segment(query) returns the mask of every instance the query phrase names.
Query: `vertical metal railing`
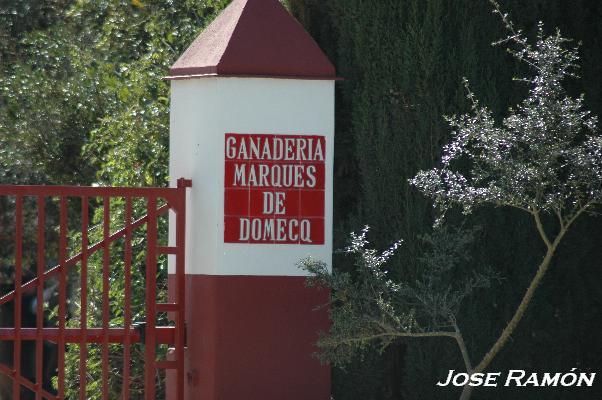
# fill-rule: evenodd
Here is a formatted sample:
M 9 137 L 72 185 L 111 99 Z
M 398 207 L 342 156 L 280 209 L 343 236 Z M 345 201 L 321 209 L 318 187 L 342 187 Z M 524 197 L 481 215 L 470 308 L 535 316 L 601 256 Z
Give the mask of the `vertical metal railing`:
M 125 266 L 124 264 L 125 272 L 125 291 L 124 298 L 125 302 L 124 325 L 124 332 L 123 379 L 124 383 L 129 383 L 130 379 L 130 374 L 131 326 L 132 322 L 131 309 L 131 274 L 132 252 L 132 231 L 131 227 L 132 219 L 132 197 L 126 197 L 125 224 Z M 123 399 L 130 399 L 130 384 L 124 384 L 123 391 Z
M 103 200 L 103 247 L 102 270 L 102 326 L 103 330 L 102 343 L 102 367 L 101 380 L 102 400 L 108 400 L 109 389 L 108 386 L 109 380 L 109 351 L 108 340 L 109 318 L 109 279 L 110 273 L 109 269 L 110 257 L 110 243 L 108 239 L 110 235 L 110 198 L 104 195 Z
M 147 225 L 147 251 L 146 274 L 147 287 L 146 294 L 146 318 L 145 363 L 145 393 L 151 398 L 155 398 L 155 375 L 156 371 L 155 367 L 156 349 L 155 327 L 156 317 L 156 265 L 157 261 L 156 256 L 157 231 L 156 216 L 156 199 L 150 198 L 147 203 L 147 214 L 149 218 Z
M 35 349 L 36 355 L 35 359 L 36 365 L 36 376 L 35 380 L 36 394 L 36 400 L 42 400 L 42 395 L 40 390 L 43 384 L 43 366 L 44 352 L 42 335 L 43 331 L 44 317 L 44 281 L 45 259 L 45 198 L 40 195 L 37 199 L 37 210 L 38 212 L 37 219 L 37 276 L 40 280 L 37 287 L 36 318 L 36 342 Z
M 88 353 L 87 338 L 88 298 L 87 294 L 88 280 L 88 251 L 89 241 L 88 237 L 89 213 L 89 200 L 87 196 L 81 197 L 81 228 L 82 242 L 80 282 L 80 300 L 81 304 L 80 309 L 80 324 L 82 340 L 79 354 L 80 358 L 79 369 L 79 381 L 85 383 L 87 380 L 86 376 Z M 83 384 L 80 388 L 80 400 L 86 400 L 87 390 L 87 385 Z
M 177 377 L 175 387 L 166 388 L 180 400 L 184 397 L 185 295 L 184 259 L 185 249 L 185 192 L 191 181 L 179 180 L 177 188 L 107 188 L 48 186 L 14 186 L 0 185 L 0 196 L 14 198 L 15 216 L 14 290 L 0 294 L 0 307 L 6 307 L 12 300 L 14 309 L 14 327 L 0 328 L 0 341 L 12 341 L 12 365 L 0 364 L 0 374 L 7 376 L 12 382 L 10 390 L 13 400 L 21 400 L 23 388 L 34 393 L 36 400 L 49 399 L 65 399 L 67 389 L 65 380 L 66 344 L 79 343 L 79 360 L 74 370 L 79 379 L 79 400 L 88 399 L 87 382 L 88 378 L 89 344 L 100 345 L 101 371 L 100 397 L 109 400 L 111 388 L 108 384 L 111 371 L 109 360 L 111 344 L 116 343 L 123 345 L 123 361 L 121 398 L 128 399 L 132 396 L 130 384 L 133 343 L 144 343 L 144 399 L 155 400 L 157 376 L 160 369 L 174 370 Z M 135 231 L 146 226 L 145 305 L 145 323 L 142 330 L 134 327 L 132 309 L 133 301 L 132 296 L 133 236 Z M 124 302 L 123 327 L 111 327 L 111 272 L 115 270 L 111 263 L 111 244 L 122 239 L 123 256 Z M 24 282 L 24 198 L 33 197 L 37 208 L 37 225 L 35 253 L 35 277 Z M 102 251 L 101 316 L 101 328 L 88 327 L 90 278 L 89 269 L 91 255 Z M 157 303 L 157 257 L 162 254 L 175 255 L 175 278 L 170 289 L 176 296 L 170 303 Z M 58 265 L 47 269 L 47 218 L 49 214 L 47 202 L 58 197 Z M 81 201 L 81 253 L 72 256 L 68 255 L 69 227 L 69 201 L 72 197 Z M 68 275 L 79 265 L 80 292 L 79 327 L 68 326 Z M 45 287 L 49 279 L 57 280 L 58 288 L 58 307 L 57 327 L 45 326 Z M 176 243 L 172 246 L 159 246 L 158 218 L 171 209 L 176 215 Z M 58 349 L 56 395 L 43 386 L 49 378 L 45 368 L 45 347 L 47 342 L 55 343 Z M 102 240 L 90 245 L 90 201 L 93 197 L 102 199 Z M 124 227 L 111 234 L 111 198 L 124 198 Z M 34 296 L 36 300 L 35 328 L 24 327 L 22 318 L 24 294 Z M 35 349 L 33 374 L 29 377 L 22 374 L 23 341 L 32 341 Z M 157 360 L 157 347 L 160 343 L 173 346 L 174 360 Z M 134 220 L 133 202 L 136 198 L 146 200 L 146 215 Z M 157 315 L 166 311 L 176 326 L 157 326 Z
M 66 281 L 67 268 L 65 264 L 67 257 L 67 199 L 64 194 L 60 199 L 59 256 L 59 295 L 58 318 L 59 335 L 57 345 L 59 349 L 64 349 L 66 344 L 65 338 L 66 318 L 67 309 L 66 304 L 66 299 L 67 279 Z M 65 399 L 65 351 L 58 350 L 58 398 Z
M 16 240 L 15 255 L 15 272 L 14 276 L 15 292 L 16 297 L 14 301 L 14 311 L 15 339 L 13 343 L 13 372 L 15 376 L 13 383 L 13 399 L 19 399 L 21 388 L 20 382 L 21 378 L 21 328 L 22 322 L 21 318 L 22 314 L 22 295 L 21 291 L 22 269 L 23 213 L 23 200 L 22 196 L 16 196 L 15 228 L 15 236 Z

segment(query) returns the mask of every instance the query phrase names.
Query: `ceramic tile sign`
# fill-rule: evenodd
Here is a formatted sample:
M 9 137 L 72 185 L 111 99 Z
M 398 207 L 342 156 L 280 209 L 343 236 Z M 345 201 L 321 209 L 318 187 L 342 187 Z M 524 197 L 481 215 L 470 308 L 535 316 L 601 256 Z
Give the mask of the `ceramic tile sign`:
M 324 241 L 325 169 L 326 144 L 324 136 L 262 134 L 247 134 L 227 133 L 225 136 L 224 243 L 279 244 L 321 245 Z

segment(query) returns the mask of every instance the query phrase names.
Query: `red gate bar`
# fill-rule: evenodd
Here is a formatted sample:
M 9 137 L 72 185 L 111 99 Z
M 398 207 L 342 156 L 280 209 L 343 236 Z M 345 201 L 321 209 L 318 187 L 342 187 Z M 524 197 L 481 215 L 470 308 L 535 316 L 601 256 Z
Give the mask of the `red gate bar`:
M 102 399 L 109 399 L 109 344 L 123 344 L 123 385 L 121 398 L 130 398 L 130 379 L 131 343 L 144 343 L 145 400 L 155 400 L 156 372 L 161 369 L 173 369 L 177 377 L 172 387 L 166 387 L 166 391 L 175 394 L 177 399 L 183 400 L 185 328 L 184 247 L 185 243 L 185 201 L 186 188 L 191 186 L 191 180 L 179 179 L 177 188 L 114 188 L 59 186 L 14 186 L 0 185 L 0 196 L 15 196 L 15 289 L 0 298 L 0 306 L 14 300 L 15 310 L 14 327 L 0 328 L 0 341 L 14 341 L 12 368 L 0 363 L 0 373 L 12 379 L 12 399 L 20 400 L 22 387 L 34 391 L 36 399 L 65 399 L 65 345 L 70 342 L 80 344 L 78 373 L 80 381 L 79 399 L 86 399 L 87 362 L 88 358 L 87 345 L 91 343 L 101 344 L 102 381 L 101 386 Z M 133 324 L 131 307 L 132 240 L 133 231 L 147 224 L 145 324 Z M 124 237 L 124 327 L 109 327 L 110 244 Z M 25 196 L 37 198 L 37 238 L 36 277 L 22 284 L 23 272 L 23 201 Z M 90 256 L 102 248 L 102 328 L 89 328 L 87 322 L 88 261 Z M 58 265 L 45 271 L 45 203 L 48 197 L 59 197 L 59 244 Z M 67 307 L 67 271 L 81 263 L 80 285 L 81 289 L 80 328 L 66 327 Z M 71 196 L 81 199 L 82 252 L 67 259 L 68 213 L 68 200 Z M 175 256 L 176 279 L 169 283 L 170 299 L 168 303 L 157 303 L 157 257 L 160 253 Z M 44 327 L 44 283 L 50 278 L 57 275 L 59 280 L 58 327 Z M 44 341 L 58 344 L 58 390 L 56 396 L 44 389 Z M 103 198 L 103 240 L 89 246 L 89 197 Z M 157 218 L 171 209 L 176 215 L 176 241 L 175 245 L 159 246 Z M 22 341 L 35 341 L 35 371 L 34 382 L 21 375 Z M 36 288 L 37 310 L 35 328 L 22 327 L 23 294 Z M 125 227 L 114 233 L 110 233 L 110 197 L 125 198 Z M 132 213 L 132 198 L 144 198 L 147 203 L 147 215 L 134 221 Z M 156 360 L 156 347 L 159 343 L 172 346 L 169 360 Z M 175 322 L 175 326 L 157 326 L 157 315 L 161 312 L 168 312 L 168 318 Z M 159 199 L 164 199 L 167 203 L 158 207 Z
M 131 225 L 132 221 L 132 201 L 131 197 L 126 197 L 125 234 L 125 284 L 125 300 L 124 327 L 124 331 L 123 378 L 124 385 L 123 390 L 123 399 L 130 399 L 130 387 L 129 383 L 130 377 L 130 346 L 132 342 L 131 328 L 131 277 L 132 245 L 131 243 L 132 233 Z M 83 397 L 81 400 L 85 400 Z
M 156 256 L 157 229 L 156 216 L 156 199 L 150 198 L 147 204 L 147 214 L 149 218 L 147 224 L 147 247 L 146 280 L 147 284 L 146 293 L 146 305 L 147 309 L 146 318 L 146 326 L 149 328 L 146 336 L 145 347 L 145 394 L 151 399 L 155 399 L 155 373 L 156 341 L 155 332 L 156 310 L 155 306 L 156 300 L 156 265 L 157 261 Z
M 43 383 L 43 340 L 42 336 L 43 332 L 44 311 L 43 310 L 44 304 L 43 293 L 44 289 L 45 239 L 45 201 L 44 197 L 40 196 L 37 202 L 38 213 L 37 228 L 37 276 L 40 277 L 40 283 L 37 288 L 36 326 L 37 330 L 36 345 L 36 376 L 35 381 L 37 386 L 41 387 Z M 36 391 L 36 400 L 41 400 L 41 394 Z
M 123 328 L 87 328 L 85 338 L 82 334 L 82 329 L 78 328 L 67 328 L 63 329 L 64 339 L 67 343 L 81 343 L 102 344 L 106 336 L 107 343 L 116 344 L 121 344 L 125 343 L 126 333 Z M 19 340 L 24 341 L 40 339 L 54 343 L 58 343 L 61 332 L 60 328 L 47 328 L 43 328 L 42 333 L 38 333 L 38 328 L 0 328 L 0 340 L 5 341 L 17 341 L 17 330 L 19 333 Z M 176 327 L 162 326 L 164 327 L 156 327 L 154 331 L 155 339 L 157 344 L 175 345 L 177 341 L 177 331 Z M 143 337 L 145 336 L 142 328 L 131 328 L 126 332 L 131 343 L 144 343 Z
M 65 371 L 65 353 L 60 350 L 65 348 L 66 306 L 66 274 L 67 270 L 65 263 L 67 256 L 67 200 L 65 196 L 61 196 L 60 201 L 60 219 L 59 242 L 59 316 L 58 356 L 58 397 L 62 399 L 65 398 L 65 381 L 64 377 Z
M 102 380 L 101 387 L 103 400 L 108 400 L 108 386 L 109 362 L 108 358 L 109 354 L 108 343 L 109 315 L 109 280 L 110 244 L 108 240 L 110 233 L 110 198 L 106 196 L 103 199 L 103 257 L 102 262 L 103 266 L 102 293 L 102 330 L 103 334 L 102 341 L 102 373 L 101 371 Z M 150 223 L 151 218 L 150 215 L 147 223 Z
M 87 343 L 88 328 L 87 327 L 87 288 L 88 274 L 87 267 L 89 242 L 88 237 L 88 214 L 89 210 L 88 197 L 84 195 L 81 200 L 82 204 L 82 224 L 81 228 L 82 236 L 81 269 L 80 279 L 81 295 L 80 323 L 82 343 Z M 79 376 L 80 382 L 86 382 L 86 369 L 88 353 L 86 344 L 80 347 L 80 355 Z M 85 384 L 80 387 L 80 400 L 86 400 L 86 386 Z M 43 274 L 38 273 L 38 276 L 43 276 Z
M 7 196 L 60 197 L 81 197 L 85 196 L 90 197 L 126 197 L 151 198 L 164 198 L 168 203 L 177 201 L 179 194 L 176 188 L 140 187 L 142 188 L 124 187 L 101 187 L 79 186 L 62 186 L 40 185 L 0 185 L 0 196 Z
M 16 296 L 14 312 L 15 336 L 13 358 L 14 371 L 17 378 L 20 378 L 21 364 L 21 322 L 22 303 L 21 288 L 20 284 L 22 279 L 22 251 L 23 229 L 23 198 L 17 195 L 16 202 L 16 219 L 15 223 L 16 227 L 15 237 L 16 235 L 15 265 L 16 269 L 15 274 L 15 279 L 14 283 Z M 13 380 L 13 399 L 19 399 L 21 389 L 17 379 Z

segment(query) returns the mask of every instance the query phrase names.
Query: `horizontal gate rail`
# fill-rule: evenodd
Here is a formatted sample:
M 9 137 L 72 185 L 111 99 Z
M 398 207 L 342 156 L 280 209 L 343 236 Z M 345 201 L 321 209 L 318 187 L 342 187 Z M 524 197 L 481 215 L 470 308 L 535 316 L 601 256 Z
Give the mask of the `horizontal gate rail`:
M 130 187 L 111 187 L 65 186 L 37 185 L 0 185 L 0 195 L 5 196 L 66 197 L 133 197 L 164 198 L 169 202 L 170 200 L 177 201 L 177 188 L 140 187 L 136 188 Z
M 88 246 L 87 253 L 88 257 L 97 251 L 103 249 L 106 243 L 111 243 L 121 238 L 126 236 L 128 226 L 122 229 L 113 233 L 106 239 L 100 241 L 89 247 Z M 40 278 L 36 277 L 21 286 L 21 291 L 27 291 L 36 288 L 40 282 Z M 61 265 L 57 265 L 44 272 L 43 276 L 43 280 L 46 280 L 60 273 Z M 82 260 L 82 253 L 80 253 L 68 259 L 62 264 L 66 267 L 72 267 Z M 136 229 L 147 223 L 148 219 L 147 214 L 129 225 L 129 229 Z M 0 306 L 14 299 L 16 291 L 12 291 L 7 294 L 0 297 Z M 158 207 L 156 214 L 161 215 L 165 214 L 170 208 L 168 204 Z M 0 184 L 0 194 L 1 196 L 3 187 Z
M 63 330 L 66 343 L 102 343 L 106 332 L 108 343 L 125 343 L 125 332 L 123 328 L 87 328 L 85 340 L 82 335 L 82 329 L 78 328 L 66 328 Z M 34 340 L 38 338 L 54 343 L 58 343 L 59 336 L 61 332 L 59 328 L 44 328 L 42 334 L 39 333 L 37 328 L 20 328 L 19 338 L 23 341 Z M 160 326 L 155 328 L 156 342 L 160 344 L 174 345 L 176 336 L 176 327 Z M 12 341 L 16 339 L 16 329 L 12 328 L 0 328 L 0 340 L 7 341 Z M 144 334 L 141 329 L 131 328 L 129 332 L 131 343 L 144 343 Z
M 0 398 L 22 399 L 22 387 L 35 394 L 35 399 L 65 400 L 66 391 L 65 380 L 66 344 L 79 344 L 79 362 L 75 369 L 79 378 L 79 400 L 87 399 L 88 344 L 98 344 L 101 369 L 99 391 L 103 400 L 109 400 L 109 377 L 114 367 L 109 367 L 109 345 L 123 344 L 123 360 L 121 398 L 130 399 L 131 358 L 133 353 L 129 346 L 138 343 L 144 346 L 144 400 L 155 400 L 157 372 L 166 369 L 175 370 L 176 387 L 165 388 L 175 395 L 175 399 L 182 400 L 184 391 L 185 301 L 184 277 L 186 189 L 191 186 L 191 181 L 179 178 L 177 188 L 149 188 L 0 185 L 0 198 L 14 198 L 14 289 L 0 295 L 0 307 L 13 306 L 14 326 L 0 327 L 0 342 L 12 343 L 12 366 L 4 364 L 0 357 L 0 378 L 8 377 L 12 383 L 8 390 L 4 381 L 0 379 Z M 133 232 L 146 225 L 145 240 L 146 266 L 141 278 L 145 285 L 143 323 L 133 321 Z M 112 265 L 111 245 L 122 239 L 118 246 L 124 250 L 119 257 L 123 267 L 117 275 L 123 274 L 123 325 L 118 327 L 110 325 L 110 298 Z M 28 266 L 36 275 L 27 281 L 24 269 L 25 203 L 24 198 L 37 198 L 37 225 L 35 266 Z M 103 303 L 96 306 L 100 326 L 88 326 L 88 263 L 91 256 L 99 251 L 103 253 L 98 265 L 102 274 L 99 295 Z M 50 268 L 46 268 L 46 201 L 58 198 L 58 263 Z M 67 246 L 69 233 L 68 216 L 68 199 L 78 199 L 81 203 L 81 253 L 69 257 Z M 157 263 L 159 255 L 169 255 L 175 262 L 175 278 L 169 285 L 168 302 L 158 303 Z M 79 271 L 79 327 L 68 326 L 67 277 L 69 270 Z M 102 240 L 89 245 L 89 201 L 94 198 L 101 199 Z M 45 326 L 45 286 L 51 278 L 56 280 L 51 289 L 58 292 L 58 304 L 57 327 Z M 174 244 L 160 245 L 157 219 L 170 211 L 174 212 Z M 58 385 L 53 388 L 47 387 L 48 377 L 44 369 L 46 343 L 55 345 L 58 354 L 54 364 L 58 374 Z M 123 228 L 111 233 L 111 198 L 124 198 L 125 219 Z M 24 295 L 35 297 L 35 327 L 23 326 Z M 23 373 L 22 357 L 27 356 L 23 348 L 30 341 L 35 348 L 35 372 Z M 146 200 L 146 215 L 134 220 L 133 214 L 133 199 Z M 172 346 L 167 360 L 157 360 L 157 345 Z M 158 313 L 166 313 L 175 326 L 161 326 L 157 324 Z M 142 316 L 137 310 L 138 319 Z

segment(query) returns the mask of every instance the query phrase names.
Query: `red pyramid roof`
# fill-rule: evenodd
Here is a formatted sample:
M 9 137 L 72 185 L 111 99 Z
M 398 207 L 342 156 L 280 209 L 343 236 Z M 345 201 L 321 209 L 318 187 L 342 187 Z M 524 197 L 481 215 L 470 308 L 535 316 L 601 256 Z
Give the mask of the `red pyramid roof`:
M 182 79 L 200 76 L 253 76 L 319 79 L 336 79 L 334 67 L 313 39 L 277 0 L 233 0 L 229 6 L 202 32 L 170 69 L 168 79 Z

